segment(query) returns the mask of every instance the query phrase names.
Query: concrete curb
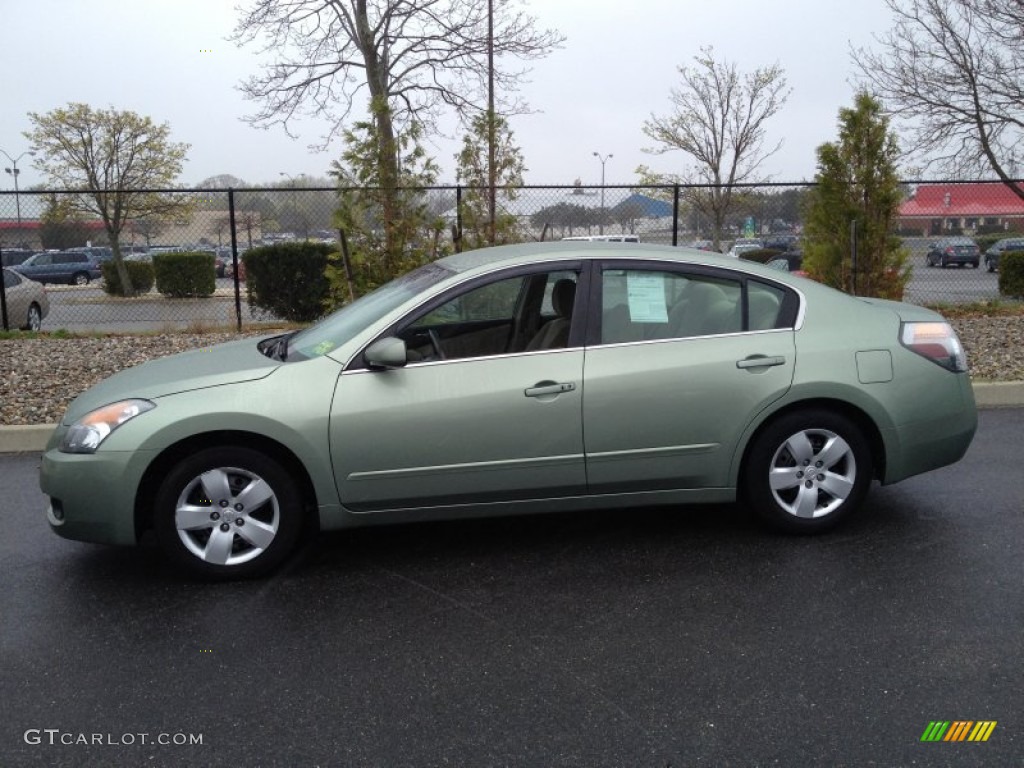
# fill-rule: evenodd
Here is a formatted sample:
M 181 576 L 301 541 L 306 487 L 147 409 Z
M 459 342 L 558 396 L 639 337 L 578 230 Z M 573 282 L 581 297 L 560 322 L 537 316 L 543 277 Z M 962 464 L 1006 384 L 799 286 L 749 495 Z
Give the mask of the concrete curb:
M 53 424 L 33 425 L 0 426 L 0 454 L 9 453 L 42 452 L 50 436 L 57 425 Z M 980 382 L 972 384 L 978 408 L 1024 407 L 1024 382 Z

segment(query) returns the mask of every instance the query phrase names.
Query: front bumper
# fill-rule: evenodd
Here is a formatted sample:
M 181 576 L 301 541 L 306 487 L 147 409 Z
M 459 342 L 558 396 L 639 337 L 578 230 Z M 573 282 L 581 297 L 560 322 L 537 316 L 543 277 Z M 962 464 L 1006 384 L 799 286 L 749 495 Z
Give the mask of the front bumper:
M 55 441 L 51 440 L 50 446 L 41 459 L 40 488 L 48 498 L 47 518 L 52 530 L 64 538 L 82 541 L 111 544 L 135 544 L 137 540 L 135 520 L 135 497 L 142 471 L 152 458 L 152 453 L 147 451 L 118 452 L 102 450 L 94 454 L 64 454 L 54 447 Z

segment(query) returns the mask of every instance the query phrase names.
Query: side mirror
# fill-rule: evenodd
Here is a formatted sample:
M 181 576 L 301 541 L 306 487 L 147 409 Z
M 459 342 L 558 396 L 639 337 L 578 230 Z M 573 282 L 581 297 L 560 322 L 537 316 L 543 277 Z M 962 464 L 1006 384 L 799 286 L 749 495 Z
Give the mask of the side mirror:
M 372 368 L 395 368 L 404 367 L 408 361 L 406 343 L 401 339 L 393 337 L 385 337 L 371 344 L 364 352 L 364 358 L 368 366 Z

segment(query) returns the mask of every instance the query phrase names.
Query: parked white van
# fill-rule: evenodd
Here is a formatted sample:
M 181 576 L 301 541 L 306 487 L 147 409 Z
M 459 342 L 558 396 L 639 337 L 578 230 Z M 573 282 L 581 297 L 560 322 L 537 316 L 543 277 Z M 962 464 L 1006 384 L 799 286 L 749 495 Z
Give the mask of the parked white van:
M 563 237 L 562 241 L 592 241 L 615 242 L 631 242 L 636 243 L 640 242 L 638 235 L 592 235 L 590 236 L 581 236 Z

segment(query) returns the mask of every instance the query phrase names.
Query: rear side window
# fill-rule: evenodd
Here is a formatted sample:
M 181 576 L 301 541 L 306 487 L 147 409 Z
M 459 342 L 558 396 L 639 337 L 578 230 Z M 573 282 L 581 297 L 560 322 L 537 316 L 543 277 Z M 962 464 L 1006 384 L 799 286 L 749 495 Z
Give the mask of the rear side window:
M 602 302 L 601 343 L 615 343 L 680 338 L 738 332 L 742 330 L 742 288 L 738 281 L 705 276 L 655 270 L 606 269 L 602 273 Z
M 778 327 L 785 293 L 780 289 L 770 285 L 753 281 L 748 281 L 748 329 L 753 331 L 774 329 Z

